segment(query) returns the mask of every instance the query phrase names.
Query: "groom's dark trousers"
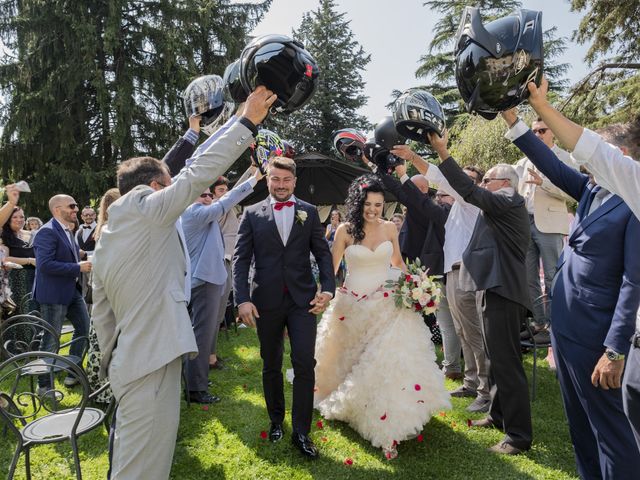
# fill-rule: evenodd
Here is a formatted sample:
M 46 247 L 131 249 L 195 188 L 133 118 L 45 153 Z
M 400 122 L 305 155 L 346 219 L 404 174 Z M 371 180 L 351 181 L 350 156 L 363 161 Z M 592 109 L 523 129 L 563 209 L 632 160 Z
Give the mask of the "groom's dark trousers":
M 285 405 L 282 369 L 284 346 L 284 330 L 286 326 L 291 346 L 291 359 L 294 371 L 292 415 L 292 427 L 296 433 L 309 434 L 313 407 L 313 391 L 315 383 L 315 364 L 314 353 L 316 334 L 316 316 L 310 313 L 307 308 L 301 308 L 296 304 L 288 293 L 283 293 L 281 305 L 274 309 L 260 311 L 260 317 L 256 321 L 263 367 L 262 375 L 264 392 L 268 413 L 272 423 L 283 423 L 285 412 Z

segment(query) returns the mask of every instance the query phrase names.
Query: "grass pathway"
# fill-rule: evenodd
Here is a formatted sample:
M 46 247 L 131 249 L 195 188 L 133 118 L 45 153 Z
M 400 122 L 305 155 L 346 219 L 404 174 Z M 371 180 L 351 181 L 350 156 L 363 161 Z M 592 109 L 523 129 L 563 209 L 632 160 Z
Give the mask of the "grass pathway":
M 533 404 L 534 445 L 531 451 L 517 457 L 498 456 L 486 452 L 486 448 L 499 441 L 503 435 L 497 430 L 481 431 L 467 428 L 467 419 L 483 417 L 469 414 L 464 409 L 473 399 L 452 399 L 453 409 L 435 416 L 424 428 L 422 441 L 412 440 L 399 444 L 399 458 L 392 461 L 385 460 L 380 450 L 373 448 L 342 422 L 325 421 L 315 412 L 311 435 L 322 455 L 318 461 L 306 461 L 290 444 L 290 409 L 285 422 L 285 439 L 274 445 L 261 437 L 261 432 L 268 429 L 268 420 L 262 396 L 261 369 L 257 337 L 254 330 L 240 329 L 237 336 L 232 332 L 228 341 L 222 334 L 219 344 L 228 369 L 211 373 L 213 391 L 222 397 L 222 402 L 209 408 L 194 404 L 188 409 L 183 401 L 180 426 L 171 477 L 182 480 L 255 479 L 432 479 L 576 479 L 574 459 L 556 380 L 543 362 L 538 367 L 538 398 Z M 74 478 L 71 452 L 67 442 L 55 445 L 36 447 L 31 452 L 33 479 L 59 479 Z M 83 477 L 88 480 L 105 478 L 107 469 L 107 436 L 102 428 L 79 439 Z M 15 444 L 6 437 L 0 437 L 0 471 L 6 473 Z M 527 354 L 525 362 L 526 373 L 531 374 L 532 356 Z M 21 459 L 16 478 L 24 478 L 24 463 Z M 291 401 L 291 386 L 285 382 L 288 408 Z M 454 388 L 460 383 L 447 381 L 448 388 Z M 287 348 L 284 366 L 290 367 Z

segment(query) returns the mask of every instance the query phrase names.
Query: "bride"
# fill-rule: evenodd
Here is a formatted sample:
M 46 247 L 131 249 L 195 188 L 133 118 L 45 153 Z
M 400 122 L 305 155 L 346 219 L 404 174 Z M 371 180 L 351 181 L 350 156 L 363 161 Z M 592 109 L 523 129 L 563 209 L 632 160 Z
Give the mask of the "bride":
M 420 314 L 403 307 L 396 307 L 391 292 L 384 288 L 387 279 L 397 280 L 405 266 L 400 255 L 396 225 L 382 218 L 384 203 L 383 186 L 376 176 L 369 174 L 357 178 L 349 187 L 347 222 L 337 227 L 333 247 L 333 264 L 336 271 L 344 254 L 348 271 L 344 286 L 336 292 L 336 296 L 320 321 L 316 346 L 316 384 L 314 405 L 326 419 L 334 419 L 346 422 L 375 447 L 382 447 L 386 458 L 396 458 L 398 442 L 418 436 L 435 411 L 450 408 L 449 396 L 444 385 L 444 377 L 435 362 L 436 358 L 430 333 Z

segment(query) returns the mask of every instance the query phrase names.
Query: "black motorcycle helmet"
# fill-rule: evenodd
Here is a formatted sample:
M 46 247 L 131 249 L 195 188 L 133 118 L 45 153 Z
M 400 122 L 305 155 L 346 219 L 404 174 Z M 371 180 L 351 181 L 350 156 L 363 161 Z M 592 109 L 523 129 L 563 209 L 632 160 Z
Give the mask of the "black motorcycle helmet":
M 228 101 L 232 101 L 239 104 L 247 100 L 247 95 L 244 90 L 240 81 L 240 59 L 236 59 L 235 61 L 227 66 L 223 75 L 224 91 L 225 99 Z
M 426 134 L 430 131 L 436 132 L 441 138 L 446 127 L 444 112 L 440 104 L 435 97 L 425 90 L 417 89 L 409 89 L 402 94 L 395 102 L 392 109 L 394 123 L 397 131 L 405 137 L 423 143 L 428 143 Z
M 478 7 L 465 7 L 458 31 L 455 50 L 455 75 L 457 85 L 468 112 L 475 112 L 487 119 L 493 119 L 500 112 L 515 107 L 528 98 L 527 84 L 533 80 L 539 87 L 543 72 L 542 12 L 523 9 L 512 15 L 495 20 L 483 26 Z
M 316 61 L 301 43 L 284 35 L 266 35 L 254 39 L 243 51 L 240 57 L 240 80 L 246 95 L 250 94 L 257 86 L 262 85 L 275 93 L 278 97 L 272 109 L 272 113 L 290 113 L 300 108 L 310 100 L 318 84 L 319 71 Z
M 404 160 L 390 153 L 390 151 L 395 145 L 404 144 L 406 140 L 396 131 L 392 116 L 386 116 L 375 126 L 374 138 L 367 140 L 364 146 L 364 153 L 366 158 L 377 165 L 378 169 L 387 173 L 392 173 L 395 167 L 405 163 Z

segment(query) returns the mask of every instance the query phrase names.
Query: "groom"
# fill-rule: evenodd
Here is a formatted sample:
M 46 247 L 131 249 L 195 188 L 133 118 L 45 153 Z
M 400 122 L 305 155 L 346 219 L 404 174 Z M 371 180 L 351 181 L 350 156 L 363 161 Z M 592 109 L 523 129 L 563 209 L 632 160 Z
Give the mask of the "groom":
M 317 211 L 314 206 L 295 198 L 296 166 L 293 160 L 283 157 L 275 157 L 270 162 L 267 174 L 269 198 L 246 209 L 240 224 L 233 261 L 233 288 L 240 319 L 249 326 L 256 326 L 263 360 L 263 388 L 270 421 L 269 438 L 273 443 L 282 439 L 285 407 L 282 371 L 284 332 L 286 326 L 291 346 L 291 359 L 294 371 L 292 418 L 292 442 L 306 457 L 317 458 L 318 451 L 308 436 L 312 417 L 315 377 L 314 370 L 315 364 L 316 316 L 325 310 L 335 291 L 335 282 L 331 255 Z M 310 266 L 310 252 L 315 256 L 320 272 L 321 289 L 319 294 Z M 251 260 L 255 258 L 255 273 L 250 291 L 248 279 Z

